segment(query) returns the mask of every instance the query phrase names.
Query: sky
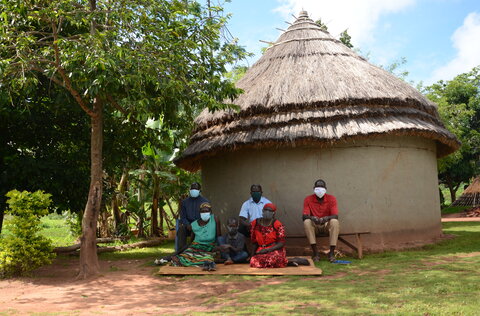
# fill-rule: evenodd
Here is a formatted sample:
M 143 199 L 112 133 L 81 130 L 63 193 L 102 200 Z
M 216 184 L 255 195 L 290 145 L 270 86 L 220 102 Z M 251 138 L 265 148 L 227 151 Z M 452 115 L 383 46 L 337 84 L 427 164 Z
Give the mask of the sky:
M 461 73 L 468 72 L 474 67 L 480 65 L 480 0 L 301 0 L 233 0 L 224 4 L 225 12 L 232 14 L 227 26 L 232 36 L 238 38 L 239 44 L 256 55 L 241 63 L 250 66 L 261 56 L 261 48 L 267 46 L 263 41 L 274 42 L 285 29 L 289 26 L 286 22 L 293 22 L 303 8 L 314 21 L 320 19 L 327 25 L 329 33 L 338 39 L 341 32 L 347 29 L 352 38 L 352 45 L 373 63 L 386 66 L 405 58 L 407 62 L 399 69 L 408 71 L 407 81 L 429 85 L 440 80 L 449 80 Z

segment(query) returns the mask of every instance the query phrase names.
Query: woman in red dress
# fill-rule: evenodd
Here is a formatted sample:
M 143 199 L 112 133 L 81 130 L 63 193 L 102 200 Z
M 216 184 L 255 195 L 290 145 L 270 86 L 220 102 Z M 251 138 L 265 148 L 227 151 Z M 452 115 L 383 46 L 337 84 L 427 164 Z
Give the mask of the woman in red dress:
M 263 216 L 251 222 L 251 239 L 253 246 L 254 254 L 250 261 L 250 266 L 257 268 L 275 268 L 286 267 L 288 262 L 286 257 L 285 242 L 285 230 L 284 226 L 280 221 L 275 219 L 276 206 L 272 203 L 267 203 L 262 210 Z

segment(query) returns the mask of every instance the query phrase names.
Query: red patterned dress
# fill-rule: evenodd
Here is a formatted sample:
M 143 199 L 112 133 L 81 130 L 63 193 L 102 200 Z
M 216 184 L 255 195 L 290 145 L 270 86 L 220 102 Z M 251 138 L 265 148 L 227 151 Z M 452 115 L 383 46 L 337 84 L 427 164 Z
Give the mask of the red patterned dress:
M 263 226 L 255 220 L 251 224 L 251 241 L 258 244 L 257 252 L 263 249 L 269 248 L 280 242 L 285 243 L 285 229 L 283 224 L 278 220 L 274 220 L 273 224 L 269 226 Z M 287 266 L 286 250 L 283 246 L 282 248 L 263 254 L 255 254 L 250 261 L 250 266 L 257 268 L 279 268 Z

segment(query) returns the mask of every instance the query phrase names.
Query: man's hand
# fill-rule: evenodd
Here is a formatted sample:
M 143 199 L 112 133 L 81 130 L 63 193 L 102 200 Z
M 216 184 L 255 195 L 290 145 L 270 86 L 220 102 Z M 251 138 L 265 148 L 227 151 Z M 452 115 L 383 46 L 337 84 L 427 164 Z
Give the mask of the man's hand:
M 311 216 L 310 219 L 317 225 L 321 224 L 320 223 L 320 218 L 319 218 L 315 216 Z
M 328 222 L 329 221 L 328 217 L 321 217 L 323 218 L 318 218 L 318 224 L 321 225 L 322 225 Z

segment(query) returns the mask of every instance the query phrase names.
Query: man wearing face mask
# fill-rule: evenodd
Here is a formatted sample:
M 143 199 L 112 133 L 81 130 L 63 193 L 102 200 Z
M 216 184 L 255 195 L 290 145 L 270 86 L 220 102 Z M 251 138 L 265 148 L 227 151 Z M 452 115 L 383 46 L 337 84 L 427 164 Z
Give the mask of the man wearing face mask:
M 244 250 L 245 244 L 245 236 L 238 232 L 238 222 L 237 218 L 232 217 L 227 220 L 227 234 L 223 235 L 218 238 L 220 252 L 222 258 L 226 260 L 224 263 L 226 265 L 245 262 L 248 257 L 248 253 Z
M 179 225 L 177 232 L 176 243 L 176 250 L 182 249 L 186 246 L 187 242 L 187 237 L 191 235 L 192 231 L 191 224 L 196 220 L 200 219 L 200 205 L 204 203 L 210 203 L 207 199 L 200 195 L 201 189 L 201 184 L 195 182 L 190 185 L 189 197 L 185 199 L 181 202 L 181 207 Z
M 251 197 L 246 201 L 242 205 L 239 216 L 240 223 L 239 232 L 246 236 L 246 237 L 250 237 L 250 226 L 253 221 L 258 218 L 262 217 L 263 208 L 266 204 L 271 203 L 268 199 L 262 196 L 263 193 L 261 185 L 257 184 L 251 185 L 250 193 Z
M 319 261 L 320 257 L 316 243 L 316 232 L 329 232 L 330 251 L 328 256 L 329 262 L 335 262 L 335 256 L 334 252 L 337 244 L 338 236 L 340 229 L 338 218 L 337 200 L 334 196 L 326 193 L 326 183 L 322 180 L 317 180 L 314 185 L 314 194 L 307 196 L 304 200 L 303 215 L 302 217 L 304 225 L 305 233 L 312 249 L 313 254 L 312 257 L 313 261 Z

